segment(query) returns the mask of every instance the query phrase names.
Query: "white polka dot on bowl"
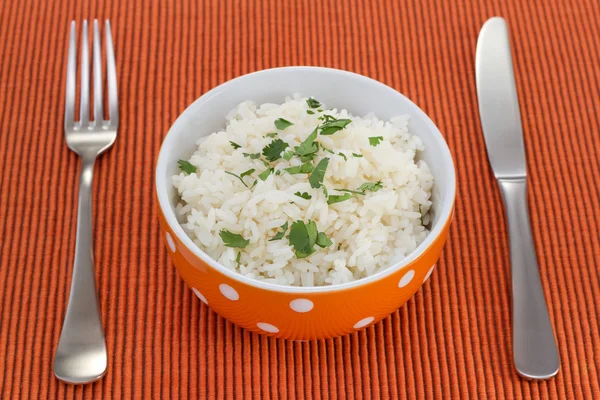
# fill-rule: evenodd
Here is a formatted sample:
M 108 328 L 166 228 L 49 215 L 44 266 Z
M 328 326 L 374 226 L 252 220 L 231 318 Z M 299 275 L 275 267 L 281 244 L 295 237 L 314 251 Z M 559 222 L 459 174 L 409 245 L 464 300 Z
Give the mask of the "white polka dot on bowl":
M 166 240 L 169 248 L 174 254 L 176 251 L 176 246 L 174 241 L 172 237 L 169 232 L 166 232 Z
M 415 271 L 413 270 L 409 270 L 400 280 L 398 284 L 398 287 L 402 288 L 408 285 L 412 280 L 415 275 Z
M 426 275 L 423 281 L 424 284 L 429 278 L 433 272 L 435 268 L 435 264 L 434 266 L 432 266 Z
M 219 287 L 220 292 L 228 299 L 233 301 L 237 301 L 239 299 L 239 295 L 237 291 L 232 287 L 226 284 L 220 284 Z
M 311 300 L 305 299 L 295 299 L 290 302 L 290 308 L 294 311 L 300 313 L 304 313 L 308 312 L 312 310 L 314 306 L 314 304 Z
M 275 326 L 271 324 L 263 322 L 258 322 L 257 324 L 258 328 L 266 332 L 271 333 L 275 333 L 279 332 L 279 329 Z
M 359 329 L 364 327 L 368 325 L 372 322 L 373 322 L 374 318 L 375 317 L 371 316 L 362 319 L 355 324 L 354 327 L 355 329 Z
M 207 305 L 208 305 L 207 299 L 206 299 L 204 295 L 197 290 L 196 288 L 192 288 L 192 289 L 194 293 L 201 301 Z

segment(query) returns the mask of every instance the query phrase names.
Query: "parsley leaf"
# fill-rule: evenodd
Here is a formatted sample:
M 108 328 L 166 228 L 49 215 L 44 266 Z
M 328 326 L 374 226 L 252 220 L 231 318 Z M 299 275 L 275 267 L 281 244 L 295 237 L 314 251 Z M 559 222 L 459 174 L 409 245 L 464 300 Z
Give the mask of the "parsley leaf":
M 313 221 L 309 221 L 309 224 L 305 224 L 301 219 L 292 223 L 289 236 L 290 245 L 294 247 L 297 258 L 305 258 L 314 253 L 313 247 L 317 239 L 317 232 L 316 225 Z
M 287 151 L 285 151 L 282 157 L 284 160 L 289 161 L 293 157 L 294 153 L 293 151 L 289 150 Z
M 240 180 L 244 186 L 246 186 L 248 189 L 248 185 L 243 181 L 242 176 L 237 175 L 233 173 L 226 171 L 225 172 L 225 173 L 233 176 Z M 249 171 L 245 171 L 247 172 L 251 173 L 253 172 L 249 172 L 250 170 Z
M 319 232 L 317 238 L 316 244 L 320 247 L 323 248 L 331 246 L 333 244 L 331 240 L 328 238 L 324 232 Z
M 278 118 L 278 119 L 274 121 L 274 123 L 277 129 L 282 130 L 283 130 L 290 126 L 294 125 L 294 124 L 282 118 Z
M 331 154 L 335 154 L 335 152 L 327 148 L 321 143 L 320 145 L 323 150 Z
M 375 147 L 376 146 L 383 140 L 383 138 L 382 136 L 378 136 L 376 137 L 369 137 L 369 141 L 370 145 Z
M 380 181 L 374 183 L 372 182 L 367 182 L 363 184 L 358 188 L 356 190 L 344 189 L 334 189 L 338 191 L 350 193 L 358 195 L 365 195 L 366 190 L 367 191 L 371 191 L 375 192 L 383 188 L 382 182 Z
M 329 162 L 329 158 L 322 158 L 319 162 L 311 174 L 309 178 L 309 182 L 312 188 L 319 188 L 323 182 L 326 170 Z
M 330 115 L 329 115 L 326 114 L 321 116 L 317 119 L 324 121 L 324 123 L 326 123 L 336 121 L 336 118 Z M 320 109 L 319 111 L 321 111 Z
M 374 183 L 372 182 L 367 182 L 361 185 L 357 190 L 365 192 L 365 191 L 369 191 L 376 192 L 381 189 L 383 188 L 382 182 L 380 181 Z
M 259 159 L 261 155 L 260 153 L 243 153 L 243 156 L 254 160 L 255 159 Z
M 179 159 L 178 162 L 179 169 L 183 172 L 184 172 L 188 174 L 195 173 L 198 169 L 188 161 Z
M 267 160 L 271 162 L 281 158 L 281 154 L 289 145 L 280 139 L 275 139 L 268 145 L 264 147 L 262 153 L 267 159 Z
M 298 166 L 294 166 L 287 168 L 283 169 L 290 174 L 296 174 L 307 173 L 305 174 L 311 173 L 314 169 L 314 167 L 311 161 L 308 161 L 303 164 Z
M 309 223 L 306 226 L 306 227 L 308 234 L 309 239 L 309 243 L 311 247 L 316 243 L 318 234 L 317 226 L 315 222 L 310 220 L 309 219 Z
M 343 194 L 345 195 L 330 195 L 327 200 L 328 205 L 334 204 L 337 203 L 342 202 L 351 198 L 352 196 L 352 194 L 348 193 Z
M 314 111 L 310 110 L 306 110 L 306 113 L 310 115 L 314 115 L 315 113 Z
M 284 236 L 288 228 L 288 221 L 281 226 L 282 231 L 277 232 L 275 236 L 271 239 L 268 241 L 273 241 L 282 239 Z
M 306 192 L 301 193 L 301 192 L 297 191 L 299 192 L 294 193 L 295 195 L 304 199 L 308 200 L 312 198 L 312 196 Z
M 330 122 L 325 123 L 320 126 L 321 130 L 321 135 L 331 135 L 335 133 L 340 130 L 344 129 L 346 126 L 352 122 L 350 119 L 341 119 L 337 120 L 334 120 Z
M 229 142 L 234 149 L 238 149 L 242 147 L 242 146 L 232 141 Z
M 362 158 L 363 156 L 363 155 L 355 153 L 352 153 L 353 156 L 357 158 Z
M 340 152 L 337 154 L 340 155 L 342 157 L 343 157 L 344 160 L 347 161 L 347 157 L 344 153 Z
M 273 137 L 277 136 L 277 133 L 275 132 L 271 133 L 266 134 L 266 137 L 275 138 Z
M 241 257 L 241 252 L 238 252 L 236 259 L 236 262 L 239 268 Z
M 307 104 L 310 108 L 319 108 L 321 105 L 322 104 L 315 99 L 313 98 L 309 98 L 305 100 Z
M 248 170 L 242 173 L 240 176 L 242 178 L 253 173 L 254 171 L 255 173 L 255 169 L 251 169 L 249 170 Z
M 363 191 L 357 191 L 346 189 L 334 189 L 341 192 L 345 192 L 354 194 L 359 195 L 363 195 L 366 193 Z
M 268 176 L 275 170 L 272 168 L 268 168 L 260 174 L 258 175 L 261 180 L 264 181 L 268 178 Z
M 328 197 L 328 191 L 325 185 L 322 184 L 321 187 L 323 191 L 326 198 Z
M 324 232 L 318 232 L 317 227 L 315 222 L 309 220 L 308 224 L 306 224 L 301 220 L 292 223 L 289 236 L 288 236 L 290 245 L 294 247 L 296 257 L 300 259 L 308 257 L 315 252 L 314 246 L 315 244 L 322 248 L 328 247 L 332 245 L 331 241 Z
M 314 141 L 317 137 L 317 129 L 315 129 L 299 146 L 295 146 L 294 151 L 295 149 L 295 154 L 299 156 L 303 162 L 313 159 L 318 151 L 318 144 Z
M 240 248 L 246 248 L 250 241 L 243 238 L 240 234 L 236 234 L 223 229 L 219 234 L 224 243 L 225 246 L 229 247 Z

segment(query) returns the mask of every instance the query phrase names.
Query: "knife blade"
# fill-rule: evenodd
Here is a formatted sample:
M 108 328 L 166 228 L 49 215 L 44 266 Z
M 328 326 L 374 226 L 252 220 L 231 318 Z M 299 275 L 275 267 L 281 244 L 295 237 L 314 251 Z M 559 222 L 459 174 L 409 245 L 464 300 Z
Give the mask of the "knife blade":
M 493 17 L 484 24 L 480 32 L 477 44 L 475 69 L 480 118 L 489 161 L 502 193 L 507 217 L 509 241 L 512 289 L 513 360 L 518 374 L 527 379 L 547 379 L 556 375 L 560 366 L 558 351 L 542 287 L 534 244 L 531 232 L 526 189 L 527 175 L 523 133 L 507 26 L 503 18 Z

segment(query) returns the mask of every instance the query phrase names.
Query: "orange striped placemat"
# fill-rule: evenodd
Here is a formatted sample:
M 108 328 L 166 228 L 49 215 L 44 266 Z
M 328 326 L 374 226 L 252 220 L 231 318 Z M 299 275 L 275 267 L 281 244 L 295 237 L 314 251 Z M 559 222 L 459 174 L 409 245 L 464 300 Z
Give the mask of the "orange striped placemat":
M 473 398 L 600 399 L 600 237 L 600 113 L 600 3 L 594 0 L 500 1 L 377 0 L 217 1 L 52 1 L 24 0 L 0 3 L 0 379 L 0 399 L 101 398 L 265 398 L 359 399 L 378 398 L 427 399 Z M 283 65 L 317 65 L 351 70 L 377 79 L 408 95 L 431 116 L 445 135 L 456 161 L 459 191 L 450 239 L 432 279 L 409 303 L 381 323 L 351 336 L 309 343 L 285 342 L 250 334 L 215 315 L 188 290 L 171 265 L 159 234 L 153 190 L 153 166 L 162 138 L 179 113 L 196 98 L 219 83 L 251 71 Z M 75 240 L 78 159 L 65 145 L 62 132 L 68 20 L 111 18 L 116 48 L 121 117 L 118 141 L 97 163 L 95 185 L 95 238 L 98 284 L 109 354 L 109 371 L 100 383 L 76 388 L 59 383 L 52 375 L 52 363 L 65 309 Z M 504 15 L 511 29 L 531 182 L 529 189 L 533 226 L 543 282 L 560 349 L 562 368 L 557 378 L 545 383 L 529 383 L 517 378 L 511 364 L 508 249 L 501 200 L 488 164 L 478 118 L 474 73 L 474 56 L 478 29 L 492 15 Z

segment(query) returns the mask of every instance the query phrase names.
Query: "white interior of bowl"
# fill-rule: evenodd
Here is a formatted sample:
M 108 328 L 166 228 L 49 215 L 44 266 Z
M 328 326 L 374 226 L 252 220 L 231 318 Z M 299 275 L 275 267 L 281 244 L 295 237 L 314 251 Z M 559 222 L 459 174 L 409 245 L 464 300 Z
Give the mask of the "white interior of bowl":
M 402 94 L 379 82 L 354 73 L 332 69 L 316 67 L 288 67 L 261 71 L 236 78 L 209 91 L 189 106 L 179 117 L 170 129 L 162 145 L 157 163 L 156 180 L 158 199 L 167 221 L 175 233 L 190 249 L 211 266 L 239 281 L 270 290 L 290 292 L 318 292 L 339 290 L 377 280 L 401 268 L 419 256 L 440 233 L 452 210 L 455 194 L 455 172 L 450 152 L 440 132 L 426 114 Z M 193 243 L 178 222 L 174 209 L 179 197 L 171 183 L 171 176 L 178 173 L 177 159 L 188 159 L 196 149 L 196 140 L 224 128 L 226 114 L 242 101 L 251 100 L 257 103 L 282 103 L 286 97 L 295 93 L 313 97 L 331 108 L 346 109 L 354 115 L 363 116 L 372 111 L 379 119 L 388 120 L 396 115 L 410 114 L 409 131 L 420 137 L 425 147 L 419 157 L 428 163 L 434 178 L 431 232 L 419 246 L 401 262 L 368 277 L 352 282 L 333 286 L 313 287 L 293 287 L 264 282 L 247 278 L 228 269 L 211 258 Z

